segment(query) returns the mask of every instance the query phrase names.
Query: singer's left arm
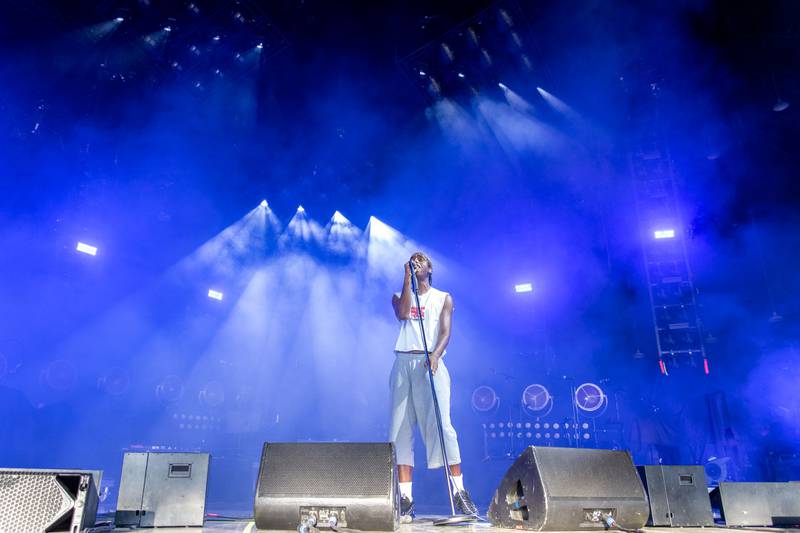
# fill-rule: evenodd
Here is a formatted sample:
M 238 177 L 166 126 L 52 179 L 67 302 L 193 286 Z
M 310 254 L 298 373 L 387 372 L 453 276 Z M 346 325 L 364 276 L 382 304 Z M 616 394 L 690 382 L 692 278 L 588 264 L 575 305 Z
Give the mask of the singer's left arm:
M 446 298 L 440 315 L 438 336 L 436 345 L 430 355 L 431 359 L 431 370 L 435 373 L 438 367 L 438 363 L 449 342 L 451 334 L 452 318 L 454 307 L 452 296 L 448 294 Z

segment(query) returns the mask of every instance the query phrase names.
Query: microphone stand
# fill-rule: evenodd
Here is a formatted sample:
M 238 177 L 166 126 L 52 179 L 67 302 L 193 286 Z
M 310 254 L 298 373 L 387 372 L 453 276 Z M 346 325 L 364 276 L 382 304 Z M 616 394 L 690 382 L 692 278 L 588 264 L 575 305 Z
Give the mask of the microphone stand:
M 453 491 L 455 485 L 451 475 L 449 462 L 445 445 L 441 414 L 437 394 L 435 389 L 433 373 L 431 365 L 431 360 L 424 328 L 423 315 L 420 303 L 415 269 L 413 261 L 409 261 L 412 290 L 414 294 L 423 347 L 425 353 L 429 380 L 437 423 L 437 427 L 444 466 L 444 469 L 451 512 L 449 517 L 439 520 L 433 521 L 434 525 L 452 525 L 473 522 L 478 518 L 472 515 L 456 515 L 453 497 Z

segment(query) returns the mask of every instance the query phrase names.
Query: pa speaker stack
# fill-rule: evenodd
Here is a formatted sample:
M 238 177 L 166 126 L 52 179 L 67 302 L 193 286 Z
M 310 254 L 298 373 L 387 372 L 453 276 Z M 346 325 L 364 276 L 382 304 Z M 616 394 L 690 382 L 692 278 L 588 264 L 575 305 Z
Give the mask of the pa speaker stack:
M 97 488 L 102 474 L 98 471 L 69 470 L 0 469 L 0 531 L 7 533 L 32 533 L 36 532 L 59 533 L 72 533 L 94 526 L 98 502 Z
M 322 526 L 331 518 L 335 520 L 338 527 L 370 531 L 393 531 L 399 527 L 399 496 L 394 449 L 391 443 L 267 443 L 263 446 L 254 507 L 255 524 L 258 529 L 277 530 L 293 530 L 311 517 Z
M 512 465 L 502 480 L 490 504 L 488 516 L 494 526 L 540 531 L 599 530 L 605 529 L 604 519 L 609 516 L 621 527 L 635 529 L 643 527 L 647 521 L 650 511 L 647 497 L 640 478 L 628 452 L 604 450 L 529 446 Z

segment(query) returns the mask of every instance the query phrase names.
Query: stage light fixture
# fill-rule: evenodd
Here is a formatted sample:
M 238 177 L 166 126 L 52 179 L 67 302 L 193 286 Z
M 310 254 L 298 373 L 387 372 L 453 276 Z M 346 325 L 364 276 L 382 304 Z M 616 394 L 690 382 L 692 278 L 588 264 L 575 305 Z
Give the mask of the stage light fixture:
M 458 77 L 463 79 L 464 77 L 465 79 L 465 75 L 463 73 L 459 72 L 457 75 Z
M 167 32 L 171 32 L 172 30 L 171 26 L 165 26 L 163 29 L 163 31 Z
M 218 41 L 220 40 L 220 36 L 219 35 L 215 35 L 212 39 L 214 41 Z
M 531 283 L 522 283 L 524 284 L 519 284 L 515 285 L 515 292 L 520 293 L 532 292 L 533 288 Z
M 260 202 L 260 206 L 263 208 L 267 208 L 269 207 L 268 203 L 266 199 L 265 199 Z
M 208 292 L 208 297 L 215 300 L 222 301 L 223 297 L 223 293 L 219 291 L 213 289 L 209 289 Z
M 494 389 L 486 385 L 481 385 L 473 391 L 471 398 L 471 403 L 472 407 L 476 412 L 483 413 L 487 413 L 492 411 L 499 405 L 499 398 Z M 499 423 L 499 427 L 504 427 L 504 423 Z
M 113 20 L 117 23 L 120 23 L 124 21 L 124 18 L 122 17 L 117 17 Z
M 499 82 L 498 85 L 501 89 L 506 90 L 508 90 L 508 87 L 504 84 L 501 82 Z
M 789 102 L 786 101 L 780 98 L 779 97 L 773 107 L 773 111 L 777 112 L 781 112 L 789 108 L 790 106 Z
M 654 239 L 661 239 L 674 238 L 675 234 L 674 229 L 665 229 L 661 230 L 654 230 Z
M 422 70 L 419 70 L 419 75 L 424 77 L 425 75 L 426 77 L 426 72 Z
M 263 49 L 263 42 L 262 44 L 261 42 L 256 45 L 256 49 L 260 50 Z
M 95 256 L 97 253 L 97 247 L 93 246 L 80 242 L 78 242 L 76 248 L 77 251 L 90 255 Z
M 303 206 L 301 205 L 300 204 L 297 208 L 297 213 L 305 213 L 305 210 Z
M 345 224 L 349 222 L 349 220 L 337 210 L 338 211 L 335 211 L 331 219 L 334 224 Z

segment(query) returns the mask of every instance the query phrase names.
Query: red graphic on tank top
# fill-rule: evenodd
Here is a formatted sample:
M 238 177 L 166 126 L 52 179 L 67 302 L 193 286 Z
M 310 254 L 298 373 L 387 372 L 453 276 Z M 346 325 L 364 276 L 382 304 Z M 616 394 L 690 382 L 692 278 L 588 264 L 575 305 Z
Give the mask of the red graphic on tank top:
M 413 319 L 418 320 L 420 317 L 419 308 L 414 306 L 412 306 L 410 310 L 410 317 Z M 421 311 L 423 321 L 425 318 L 425 306 L 422 306 Z

